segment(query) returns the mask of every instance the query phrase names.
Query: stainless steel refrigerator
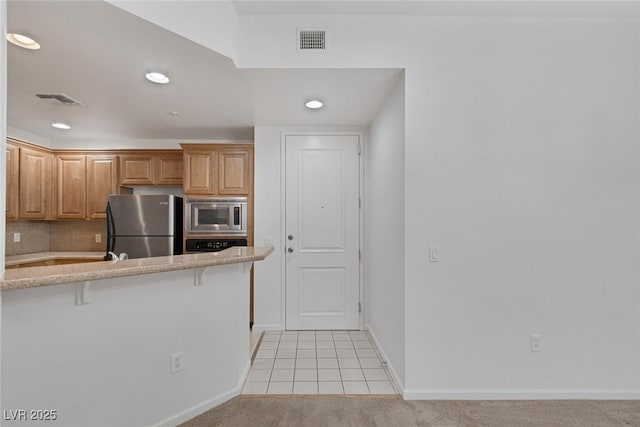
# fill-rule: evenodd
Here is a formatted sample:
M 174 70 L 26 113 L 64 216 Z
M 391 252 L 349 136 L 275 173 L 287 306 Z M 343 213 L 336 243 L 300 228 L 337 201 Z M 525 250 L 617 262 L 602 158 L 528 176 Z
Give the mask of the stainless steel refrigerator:
M 183 206 L 183 198 L 171 195 L 110 195 L 107 206 L 107 253 L 104 259 L 109 259 L 109 251 L 116 254 L 127 253 L 129 258 L 141 258 L 182 254 Z

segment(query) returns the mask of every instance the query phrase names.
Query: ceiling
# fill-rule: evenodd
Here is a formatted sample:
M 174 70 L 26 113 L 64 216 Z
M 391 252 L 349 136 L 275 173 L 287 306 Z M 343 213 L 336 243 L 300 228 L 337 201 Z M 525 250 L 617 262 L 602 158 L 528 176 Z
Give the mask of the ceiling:
M 35 52 L 8 44 L 8 125 L 54 140 L 173 139 L 196 140 L 232 139 L 252 139 L 254 125 L 309 125 L 360 126 L 369 124 L 402 71 L 395 69 L 321 69 L 238 70 L 230 59 L 102 1 L 8 1 L 8 31 L 28 34 L 40 42 L 43 48 Z M 65 106 L 35 97 L 36 93 L 63 93 L 85 106 Z M 172 80 L 167 86 L 149 83 L 143 75 L 150 70 L 164 71 Z M 302 105 L 309 97 L 320 97 L 326 106 L 318 111 L 309 111 Z M 66 131 L 50 127 L 56 121 L 68 123 L 72 128 Z
M 612 16 L 623 17 L 640 16 L 640 1 L 636 0 L 232 0 L 238 15 L 272 14 L 283 15 L 289 14 L 302 15 L 347 15 L 352 14 L 367 15 L 478 16 L 600 16 Z

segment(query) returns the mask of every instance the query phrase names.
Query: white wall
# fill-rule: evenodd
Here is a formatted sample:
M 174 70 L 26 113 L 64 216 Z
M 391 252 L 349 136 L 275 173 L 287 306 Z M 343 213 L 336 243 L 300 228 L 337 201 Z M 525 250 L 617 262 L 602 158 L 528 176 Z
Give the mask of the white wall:
M 6 169 L 6 140 L 7 132 L 6 119 L 7 115 L 6 106 L 6 84 L 7 80 L 6 67 L 6 43 L 0 43 L 0 171 L 2 171 L 3 177 L 2 182 L 0 182 L 0 242 L 4 242 L 5 238 L 6 214 L 6 181 L 4 177 Z M 6 34 L 6 2 L 0 2 L 0 34 Z M 0 244 L 0 280 L 4 275 L 5 249 L 4 245 Z M 0 307 L 2 297 L 0 293 Z
M 260 16 L 240 16 L 238 62 L 243 67 L 405 67 L 405 346 L 406 397 L 422 398 L 640 396 L 640 298 L 638 286 L 639 194 L 639 22 L 637 18 L 507 18 L 332 16 Z M 296 26 L 322 26 L 330 30 L 330 51 L 323 55 L 298 55 L 293 47 Z M 543 353 L 529 353 L 529 334 L 543 334 Z M 427 247 L 433 244 L 441 245 L 441 263 L 427 264 Z M 262 237 L 280 231 L 274 227 L 261 230 Z M 273 214 L 276 208 L 262 201 L 261 206 Z M 282 321 L 264 316 L 264 324 Z M 256 280 L 277 283 L 274 277 Z
M 254 239 L 255 245 L 263 245 L 265 239 L 272 239 L 275 250 L 267 259 L 260 263 L 256 263 L 254 267 L 254 330 L 284 330 L 282 283 L 283 279 L 282 264 L 283 260 L 282 211 L 281 178 L 281 151 L 280 146 L 281 128 L 261 127 L 256 127 L 254 137 Z
M 198 1 L 146 1 L 108 0 L 113 5 L 213 50 L 234 60 L 237 54 L 237 16 L 233 4 L 228 0 Z
M 75 305 L 75 284 L 3 292 L 2 325 L 2 387 L 3 409 L 56 409 L 58 419 L 54 422 L 3 421 L 3 426 L 45 425 L 50 426 L 125 426 L 176 425 L 238 394 L 249 367 L 248 307 L 249 291 L 249 274 L 242 264 L 211 267 L 204 274 L 202 286 L 194 286 L 194 271 L 188 270 L 96 281 L 90 287 L 91 304 Z M 169 371 L 171 353 L 183 352 L 184 370 L 172 375 Z
M 405 120 L 404 109 L 405 97 L 403 76 L 394 87 L 370 126 L 369 139 L 364 152 L 365 158 L 365 246 L 364 250 L 365 278 L 365 322 L 385 353 L 389 365 L 397 377 L 397 381 L 404 386 L 405 356 L 405 301 L 404 261 L 405 257 L 404 225 L 405 185 L 404 166 L 405 162 L 404 137 Z
M 254 164 L 254 240 L 256 245 L 266 245 L 265 239 L 273 240 L 275 250 L 267 259 L 255 265 L 254 286 L 254 330 L 278 330 L 286 328 L 283 310 L 283 256 L 284 250 L 282 223 L 283 214 L 282 209 L 283 198 L 282 189 L 282 163 L 281 140 L 283 133 L 295 131 L 312 132 L 355 132 L 362 133 L 364 129 L 357 127 L 269 127 L 257 126 L 255 129 Z
M 415 397 L 469 396 L 546 397 L 561 396 L 640 397 L 638 339 L 638 195 L 637 64 L 638 22 L 633 20 L 524 20 L 467 21 L 464 29 L 440 25 L 432 36 L 447 41 L 447 49 L 431 48 L 423 73 L 407 72 L 407 194 L 417 196 L 407 198 L 407 372 L 407 388 Z M 427 245 L 440 244 L 442 260 L 439 264 L 425 264 Z M 529 353 L 529 334 L 543 334 L 544 352 Z
M 406 68 L 405 193 L 405 282 L 406 396 L 412 398 L 561 397 L 640 397 L 640 346 L 638 274 L 639 209 L 638 96 L 639 23 L 637 18 L 474 18 L 326 16 L 261 16 L 240 16 L 239 64 L 246 67 L 344 67 L 389 66 Z M 291 48 L 296 26 L 319 25 L 330 31 L 331 50 L 325 55 L 299 55 Z M 529 335 L 543 334 L 543 353 L 529 352 Z M 441 263 L 427 263 L 428 245 L 440 245 Z
M 184 196 L 183 186 L 158 186 L 160 185 L 144 186 L 136 185 L 132 187 L 132 194 L 139 195 L 173 195 L 181 197 L 185 197 Z
M 7 78 L 6 43 L 0 43 L 0 171 L 6 171 L 6 123 L 7 113 L 6 108 Z M 6 224 L 6 180 L 2 179 L 0 183 L 0 242 L 5 242 Z M 7 2 L 0 2 L 0 34 L 5 34 L 7 30 L 6 25 L 6 12 Z M 5 249 L 4 245 L 0 244 L 0 280 L 4 277 L 5 261 Z M 2 335 L 1 331 L 2 321 L 2 293 L 0 293 L 0 354 L 2 347 Z M 4 408 L 3 403 L 3 395 L 0 387 L 0 407 Z M 2 357 L 0 356 L 0 368 L 2 365 Z

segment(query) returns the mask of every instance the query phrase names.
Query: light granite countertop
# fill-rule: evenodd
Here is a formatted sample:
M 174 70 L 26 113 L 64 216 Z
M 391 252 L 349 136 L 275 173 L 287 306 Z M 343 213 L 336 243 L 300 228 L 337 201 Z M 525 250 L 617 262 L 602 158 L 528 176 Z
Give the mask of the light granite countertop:
M 89 281 L 171 271 L 259 261 L 263 260 L 274 251 L 274 247 L 233 247 L 223 251 L 138 259 L 132 259 L 115 262 L 109 261 L 52 266 L 30 267 L 6 270 L 4 280 L 0 281 L 0 290 L 5 291 L 55 285 L 68 283 Z
M 8 256 L 5 259 L 5 265 L 6 267 L 28 263 L 61 259 L 81 259 L 101 261 L 106 253 L 104 251 L 96 252 L 79 252 L 57 251 L 51 251 L 47 252 L 42 252 L 18 255 Z

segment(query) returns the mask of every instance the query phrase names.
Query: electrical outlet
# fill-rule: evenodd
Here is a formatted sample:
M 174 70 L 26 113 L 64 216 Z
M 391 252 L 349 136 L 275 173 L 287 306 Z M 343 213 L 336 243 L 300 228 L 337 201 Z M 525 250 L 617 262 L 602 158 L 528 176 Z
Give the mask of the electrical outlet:
M 263 244 L 264 246 L 269 247 L 273 247 L 274 245 L 274 238 L 272 237 L 264 237 Z
M 170 355 L 170 374 L 173 374 L 183 370 L 184 369 L 184 365 L 183 352 L 179 352 Z
M 538 334 L 532 334 L 530 337 L 530 351 L 533 352 L 541 352 L 542 350 L 542 336 Z
M 21 236 L 20 232 L 14 232 L 13 235 L 13 241 L 14 243 L 18 243 L 21 242 Z
M 429 261 L 433 263 L 437 263 L 440 259 L 439 254 L 439 246 L 430 246 L 429 249 Z
M 99 234 L 95 234 L 95 242 L 97 243 L 101 243 L 101 234 L 97 233 Z

